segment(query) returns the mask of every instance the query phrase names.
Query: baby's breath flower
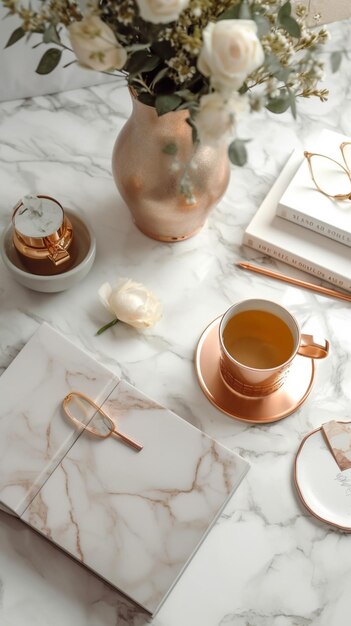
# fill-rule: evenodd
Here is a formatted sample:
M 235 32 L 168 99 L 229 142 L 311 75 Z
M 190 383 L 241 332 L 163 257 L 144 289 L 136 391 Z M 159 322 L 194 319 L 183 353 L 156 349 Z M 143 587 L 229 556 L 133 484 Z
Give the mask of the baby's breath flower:
M 177 56 L 178 57 L 173 57 L 167 61 L 167 65 L 174 71 L 170 73 L 175 79 L 177 81 L 182 84 L 186 81 L 191 79 L 194 75 L 197 69 L 189 63 L 189 60 L 184 53 Z
M 268 92 L 270 98 L 275 98 L 279 96 L 280 91 L 279 86 L 279 81 L 275 78 L 273 77 L 267 81 L 267 94 Z

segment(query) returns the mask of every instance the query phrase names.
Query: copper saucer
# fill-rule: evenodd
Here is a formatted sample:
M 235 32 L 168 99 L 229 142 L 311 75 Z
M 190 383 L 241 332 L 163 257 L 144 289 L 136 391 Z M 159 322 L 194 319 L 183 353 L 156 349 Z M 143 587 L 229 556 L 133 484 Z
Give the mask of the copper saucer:
M 233 418 L 250 423 L 270 423 L 282 419 L 295 411 L 305 401 L 311 390 L 314 377 L 314 363 L 313 359 L 297 355 L 294 360 L 284 383 L 278 390 L 269 395 L 259 398 L 244 396 L 228 388 L 222 380 L 219 369 L 220 352 L 219 345 L 219 324 L 222 317 L 218 317 L 208 326 L 200 337 L 195 354 L 195 366 L 200 385 L 207 398 L 220 410 Z

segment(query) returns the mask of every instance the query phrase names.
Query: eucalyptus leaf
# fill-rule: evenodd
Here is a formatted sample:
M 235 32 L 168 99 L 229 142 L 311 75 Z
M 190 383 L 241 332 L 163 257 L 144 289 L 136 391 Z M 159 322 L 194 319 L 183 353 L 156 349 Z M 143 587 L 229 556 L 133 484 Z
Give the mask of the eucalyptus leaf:
M 239 19 L 252 19 L 251 10 L 249 4 L 244 0 L 240 6 L 239 11 Z
M 301 35 L 301 30 L 300 26 L 294 18 L 287 16 L 283 16 L 283 17 L 280 21 L 280 23 L 291 36 L 296 38 L 299 39 Z
M 142 72 L 149 72 L 153 70 L 158 66 L 160 62 L 160 58 L 156 55 L 149 55 L 145 64 L 142 70 Z
M 182 102 L 182 98 L 174 94 L 169 94 L 165 95 L 160 95 L 156 97 L 155 103 L 157 114 L 161 116 L 176 109 Z
M 43 75 L 47 74 L 54 70 L 60 61 L 62 53 L 60 49 L 55 48 L 51 48 L 46 51 L 40 60 L 38 65 L 36 69 L 36 73 Z
M 341 64 L 342 60 L 342 55 L 340 51 L 333 51 L 331 55 L 330 60 L 332 73 L 333 73 L 337 72 Z
M 147 71 L 151 71 L 156 68 L 160 61 L 160 59 L 156 54 L 151 54 L 145 50 L 138 50 L 130 57 L 125 66 L 125 70 L 131 75 L 133 75 Z
M 245 145 L 246 142 L 244 140 L 236 139 L 229 145 L 228 151 L 228 155 L 230 160 L 234 165 L 241 166 L 245 165 L 247 161 L 247 151 Z
M 288 1 L 283 5 L 282 5 L 278 12 L 277 18 L 278 22 L 282 22 L 280 21 L 285 17 L 290 17 L 292 8 L 291 5 L 290 1 Z
M 25 34 L 25 32 L 22 27 L 19 27 L 13 31 L 5 46 L 5 48 L 9 47 L 14 44 L 22 38 Z
M 142 103 L 149 106 L 155 106 L 155 96 L 147 92 L 143 92 L 139 94 L 138 93 L 137 99 Z
M 218 17 L 218 21 L 228 19 L 237 19 L 239 18 L 240 4 L 234 6 L 229 8 L 225 11 Z
M 60 38 L 54 25 L 49 25 L 49 27 L 44 31 L 43 36 L 43 42 L 46 43 L 60 43 Z
M 292 68 L 281 66 L 278 69 L 271 73 L 279 80 L 285 83 L 288 80 L 290 73 L 292 70 Z
M 259 37 L 263 36 L 269 33 L 271 29 L 271 26 L 269 20 L 264 16 L 257 13 L 253 14 L 253 18 L 257 26 L 257 30 Z
M 282 96 L 275 98 L 270 99 L 266 105 L 266 108 L 270 111 L 277 114 L 280 114 L 284 112 L 288 109 L 291 104 L 289 95 L 285 96 Z
M 276 57 L 271 53 L 266 53 L 265 58 L 265 65 L 268 71 L 271 75 L 275 77 L 282 82 L 286 82 L 292 69 L 291 67 L 286 67 L 281 65 Z
M 270 52 L 266 52 L 265 55 L 265 61 L 264 63 L 269 73 L 273 74 L 277 71 L 282 67 L 279 62 L 277 58 L 274 54 Z

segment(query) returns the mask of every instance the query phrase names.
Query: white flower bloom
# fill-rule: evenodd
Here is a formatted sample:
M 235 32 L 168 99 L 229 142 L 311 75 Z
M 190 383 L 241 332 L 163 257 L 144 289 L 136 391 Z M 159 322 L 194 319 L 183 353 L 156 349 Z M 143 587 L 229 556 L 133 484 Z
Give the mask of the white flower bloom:
M 168 23 L 176 20 L 181 12 L 188 6 L 190 0 L 136 0 L 142 19 L 149 22 L 156 23 Z
M 136 328 L 143 329 L 152 326 L 162 318 L 162 306 L 158 298 L 143 285 L 128 279 L 121 279 L 116 288 L 112 288 L 108 282 L 104 283 L 99 289 L 98 294 L 102 303 L 117 319 L 130 325 Z
M 80 21 L 71 23 L 68 29 L 70 39 L 73 50 L 80 64 L 98 71 L 103 71 L 123 68 L 127 58 L 127 53 L 117 40 L 112 29 L 97 16 L 89 16 Z
M 229 19 L 214 23 L 210 22 L 203 31 L 203 45 L 198 60 L 198 68 L 203 75 L 211 77 L 212 85 L 221 88 L 238 89 L 249 74 L 260 66 L 264 60 L 264 53 L 260 42 L 257 36 L 257 26 L 253 20 Z
M 200 108 L 195 119 L 195 124 L 197 129 L 200 142 L 209 145 L 217 145 L 230 137 L 234 134 L 235 126 L 236 121 L 239 115 L 248 109 L 248 101 L 246 96 L 238 94 L 236 91 L 228 97 L 219 92 L 215 92 L 210 94 L 202 96 L 200 100 Z

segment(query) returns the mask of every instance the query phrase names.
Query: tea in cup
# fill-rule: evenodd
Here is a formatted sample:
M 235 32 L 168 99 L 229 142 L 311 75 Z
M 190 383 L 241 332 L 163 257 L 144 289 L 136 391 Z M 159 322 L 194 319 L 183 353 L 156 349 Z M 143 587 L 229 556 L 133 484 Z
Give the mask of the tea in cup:
M 241 302 L 230 307 L 221 320 L 219 330 L 220 352 L 220 373 L 226 385 L 230 388 L 244 395 L 253 396 L 264 396 L 274 392 L 283 384 L 292 362 L 297 354 L 312 358 L 324 358 L 328 355 L 329 346 L 328 341 L 324 340 L 324 345 L 315 342 L 312 335 L 301 334 L 299 326 L 296 320 L 287 309 L 272 301 L 256 299 L 249 299 Z

